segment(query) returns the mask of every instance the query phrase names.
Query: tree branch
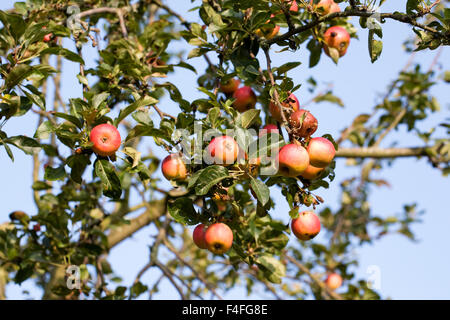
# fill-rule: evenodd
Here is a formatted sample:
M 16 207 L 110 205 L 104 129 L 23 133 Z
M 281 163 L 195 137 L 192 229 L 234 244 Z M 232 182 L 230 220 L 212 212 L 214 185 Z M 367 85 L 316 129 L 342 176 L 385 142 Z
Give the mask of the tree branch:
M 276 36 L 268 40 L 262 40 L 262 45 L 267 45 L 269 46 L 279 41 L 286 40 L 292 36 L 299 33 L 309 30 L 323 22 L 325 22 L 337 18 L 341 18 L 354 16 L 365 17 L 370 17 L 377 13 L 374 12 L 362 11 L 358 9 L 352 9 L 344 11 L 332 13 L 324 16 L 318 19 L 289 31 L 279 36 Z M 383 20 L 390 19 L 409 24 L 422 29 L 431 33 L 438 37 L 449 38 L 449 37 L 432 28 L 419 23 L 415 19 L 422 16 L 430 12 L 427 10 L 422 13 L 417 15 L 412 16 L 404 14 L 398 12 L 392 13 L 382 13 L 376 16 Z
M 427 147 L 396 148 L 362 147 L 364 148 L 340 148 L 336 153 L 336 158 L 388 158 L 409 157 L 413 157 L 428 156 Z

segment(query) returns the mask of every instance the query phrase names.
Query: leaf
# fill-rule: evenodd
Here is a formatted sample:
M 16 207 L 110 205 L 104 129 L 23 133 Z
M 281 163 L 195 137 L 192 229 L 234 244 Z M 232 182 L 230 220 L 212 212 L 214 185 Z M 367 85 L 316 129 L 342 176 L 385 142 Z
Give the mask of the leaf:
M 260 114 L 260 110 L 256 109 L 250 109 L 239 115 L 237 122 L 240 123 L 241 127 L 245 129 L 249 127 L 258 119 Z
M 258 200 L 263 206 L 267 204 L 270 198 L 270 191 L 266 184 L 260 180 L 254 179 L 256 178 L 251 177 L 251 187 L 258 199 Z
M 78 118 L 72 115 L 64 113 L 59 112 L 55 112 L 51 114 L 62 119 L 63 119 L 73 124 L 79 128 L 80 129 L 84 128 L 83 127 L 83 121 Z
M 228 169 L 222 166 L 216 165 L 205 168 L 198 178 L 197 183 L 195 189 L 196 195 L 206 195 L 210 189 L 212 187 L 221 181 L 229 176 Z
M 97 94 L 93 97 L 92 102 L 92 107 L 95 109 L 97 109 L 100 105 L 101 104 L 109 97 L 110 93 L 106 92 L 102 92 L 102 93 Z
M 45 110 L 46 108 L 45 104 L 46 104 L 44 95 L 38 89 L 31 85 L 26 85 L 25 87 L 31 92 L 28 92 L 24 90 L 25 95 L 35 104 L 42 110 Z
M 168 201 L 168 211 L 174 220 L 184 225 L 193 225 L 198 223 L 199 218 L 198 213 L 194 210 L 192 199 L 188 198 L 178 198 L 174 201 Z
M 122 193 L 122 189 L 120 180 L 112 164 L 108 160 L 102 159 L 97 159 L 94 165 L 95 169 L 95 173 L 100 179 L 102 183 L 103 190 L 103 194 L 108 197 L 115 199 L 119 199 Z
M 49 166 L 45 167 L 44 180 L 54 181 L 59 180 L 61 180 L 65 178 L 66 174 L 64 167 L 64 164 L 56 168 L 53 168 Z
M 274 68 L 273 72 L 277 71 L 279 75 L 283 74 L 287 72 L 292 69 L 296 68 L 297 66 L 301 65 L 301 62 L 288 62 L 277 68 Z
M 136 167 L 139 163 L 141 159 L 141 152 L 139 152 L 133 148 L 131 147 L 126 147 L 122 149 L 122 152 L 129 156 L 133 161 L 132 166 L 132 168 Z
M 9 73 L 6 77 L 5 81 L 5 85 L 10 89 L 16 86 L 17 85 L 33 73 L 34 71 L 33 67 L 30 66 L 26 64 L 19 64 L 14 67 Z
M 330 56 L 335 64 L 339 64 L 338 63 L 340 57 L 339 52 L 336 48 L 328 47 L 329 56 Z
M 273 283 L 281 283 L 281 278 L 285 277 L 286 271 L 286 267 L 279 260 L 272 256 L 267 254 L 263 255 L 261 255 L 256 259 L 256 263 L 263 267 L 264 273 L 269 281 Z
M 41 54 L 53 54 L 61 56 L 73 62 L 75 62 L 84 65 L 85 63 L 82 57 L 75 53 L 65 48 L 59 47 L 51 47 L 42 51 Z
M 154 98 L 149 96 L 146 96 L 136 101 L 120 111 L 118 116 L 114 123 L 116 127 L 117 127 L 119 123 L 138 108 L 149 105 L 153 105 L 157 103 L 159 101 L 158 100 Z
M 329 92 L 326 93 L 318 96 L 312 100 L 317 103 L 321 102 L 326 101 L 339 105 L 340 107 L 344 107 L 344 104 L 342 100 L 338 97 Z
M 39 139 L 48 139 L 50 135 L 55 129 L 55 128 L 51 122 L 47 120 L 47 121 L 42 122 L 37 129 L 34 135 L 34 138 Z
M 82 176 L 86 168 L 91 162 L 89 158 L 89 156 L 82 154 L 76 154 L 67 158 L 66 163 L 71 169 L 71 171 L 70 176 L 72 180 L 79 184 L 83 183 L 82 182 Z
M 408 0 L 406 4 L 406 10 L 407 14 L 413 14 L 413 11 L 418 11 L 418 8 L 421 1 L 419 0 Z
M 19 136 L 15 136 L 2 140 L 5 142 L 11 144 L 20 149 L 27 154 L 32 155 L 36 152 L 41 148 L 40 144 L 35 140 L 31 138 L 24 136 L 20 135 Z
M 383 44 L 382 41 L 376 40 L 374 38 L 374 32 L 373 30 L 369 30 L 368 44 L 370 59 L 371 57 L 371 62 L 373 63 L 378 59 L 381 54 L 383 48 Z

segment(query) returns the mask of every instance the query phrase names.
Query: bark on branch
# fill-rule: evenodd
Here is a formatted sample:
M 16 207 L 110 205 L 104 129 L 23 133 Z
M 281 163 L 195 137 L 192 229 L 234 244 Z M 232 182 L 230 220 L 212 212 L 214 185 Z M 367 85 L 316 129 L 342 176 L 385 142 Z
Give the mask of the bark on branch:
M 428 156 L 427 150 L 428 148 L 424 147 L 402 148 L 387 148 L 369 147 L 367 148 L 340 148 L 336 153 L 336 158 L 386 158 L 409 157 L 413 157 Z

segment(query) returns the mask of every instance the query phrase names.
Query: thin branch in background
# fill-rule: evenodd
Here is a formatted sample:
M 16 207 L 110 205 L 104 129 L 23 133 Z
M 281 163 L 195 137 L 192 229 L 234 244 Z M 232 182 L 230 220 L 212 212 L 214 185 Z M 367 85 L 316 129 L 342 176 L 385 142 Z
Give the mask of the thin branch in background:
M 299 262 L 294 258 L 286 254 L 286 258 L 299 268 L 300 270 L 309 276 L 311 280 L 315 283 L 324 291 L 334 299 L 337 300 L 343 300 L 343 297 L 330 289 L 323 281 L 319 280 L 316 276 L 311 273 L 309 269 Z

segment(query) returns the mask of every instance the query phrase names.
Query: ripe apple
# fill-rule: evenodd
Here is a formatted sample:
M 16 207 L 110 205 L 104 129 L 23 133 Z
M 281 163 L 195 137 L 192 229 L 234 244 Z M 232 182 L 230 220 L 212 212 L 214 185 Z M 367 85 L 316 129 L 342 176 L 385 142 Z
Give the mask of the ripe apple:
M 328 139 L 320 137 L 315 138 L 311 139 L 308 145 L 307 150 L 309 157 L 310 164 L 315 167 L 324 168 L 329 165 L 332 161 L 335 155 L 335 150 L 334 146 Z
M 278 33 L 280 29 L 280 26 L 276 25 L 277 26 L 263 26 L 255 31 L 255 34 L 259 37 L 263 37 L 267 39 L 270 39 L 276 36 Z M 271 19 L 267 20 L 266 24 L 270 24 L 270 20 Z M 274 14 L 271 14 L 271 18 L 274 17 Z
M 333 0 L 320 0 L 318 4 L 314 6 L 315 10 L 319 12 L 318 13 L 322 15 L 326 15 L 330 13 L 330 9 L 334 2 Z M 314 5 L 313 0 L 311 0 L 309 4 Z
M 300 109 L 300 110 L 293 112 L 289 118 L 289 122 L 292 129 L 297 136 L 304 137 L 308 137 L 312 135 L 317 129 L 318 125 L 318 121 L 309 111 L 304 109 Z M 302 121 L 303 118 L 303 123 Z
M 338 50 L 340 58 L 346 54 L 350 41 L 350 35 L 346 29 L 340 26 L 334 26 L 327 29 L 324 35 L 324 39 L 325 43 L 324 50 L 327 55 L 330 57 L 329 48 L 334 48 Z
M 182 158 L 177 154 L 171 154 L 164 158 L 162 162 L 161 167 L 162 172 L 165 178 L 169 180 L 183 180 L 185 179 L 187 175 L 187 171 L 186 166 Z
M 222 81 L 219 86 L 220 90 L 220 91 L 228 95 L 231 94 L 233 94 L 237 89 L 240 83 L 240 79 L 236 79 L 232 78 L 234 79 L 230 79 L 227 81 L 222 83 Z
M 279 134 L 278 126 L 274 124 L 267 124 L 260 130 L 259 137 L 260 137 L 266 134 L 274 132 L 273 133 Z
M 215 223 L 210 226 L 207 229 L 204 236 L 205 242 L 208 250 L 216 254 L 222 254 L 226 252 L 231 248 L 233 240 L 233 233 L 229 226 L 223 223 Z
M 292 0 L 292 5 L 291 3 L 290 11 L 294 12 L 298 12 L 299 8 L 298 9 L 298 5 L 296 1 L 297 0 Z
M 291 224 L 291 228 L 295 236 L 301 240 L 309 240 L 315 237 L 320 231 L 321 226 L 320 221 L 318 217 L 314 212 L 310 211 L 305 211 L 300 213 L 298 218 L 293 219 Z
M 316 178 L 324 168 L 318 168 L 311 165 L 309 165 L 306 170 L 302 173 L 300 175 L 304 178 L 310 180 L 312 180 Z
M 120 134 L 116 127 L 110 124 L 105 123 L 95 126 L 90 133 L 90 140 L 93 144 L 92 149 L 97 155 L 104 156 L 109 156 L 114 155 L 119 148 L 121 143 L 121 139 Z
M 234 163 L 237 159 L 239 152 L 239 146 L 233 138 L 229 136 L 221 136 L 213 139 L 211 141 L 207 148 L 208 153 L 211 158 L 217 164 L 230 165 Z
M 296 144 L 288 144 L 281 147 L 278 154 L 279 170 L 279 174 L 289 177 L 295 177 L 299 175 L 304 172 L 307 168 L 309 164 L 309 158 L 308 153 L 305 148 L 300 145 Z
M 206 232 L 205 226 L 204 224 L 200 224 L 196 226 L 193 232 L 193 240 L 196 245 L 201 249 L 207 249 L 207 246 L 205 240 L 205 230 Z
M 283 107 L 292 109 L 292 111 L 298 111 L 300 107 L 299 102 L 297 98 L 294 94 L 291 93 L 286 100 L 281 103 Z M 281 111 L 279 107 L 276 103 L 271 101 L 269 105 L 269 110 L 273 118 L 279 122 L 282 122 L 282 118 Z
M 329 13 L 331 14 L 332 13 L 340 12 L 341 10 L 338 4 L 334 2 L 333 2 L 331 6 L 330 7 Z
M 240 112 L 244 112 L 250 109 L 254 109 L 257 99 L 257 98 L 254 92 L 251 87 L 247 86 L 243 86 L 234 91 L 233 96 L 235 100 L 233 103 L 234 108 Z
M 331 290 L 335 290 L 341 286 L 343 281 L 341 276 L 339 274 L 335 273 L 332 273 L 328 275 L 325 281 L 325 283 Z

